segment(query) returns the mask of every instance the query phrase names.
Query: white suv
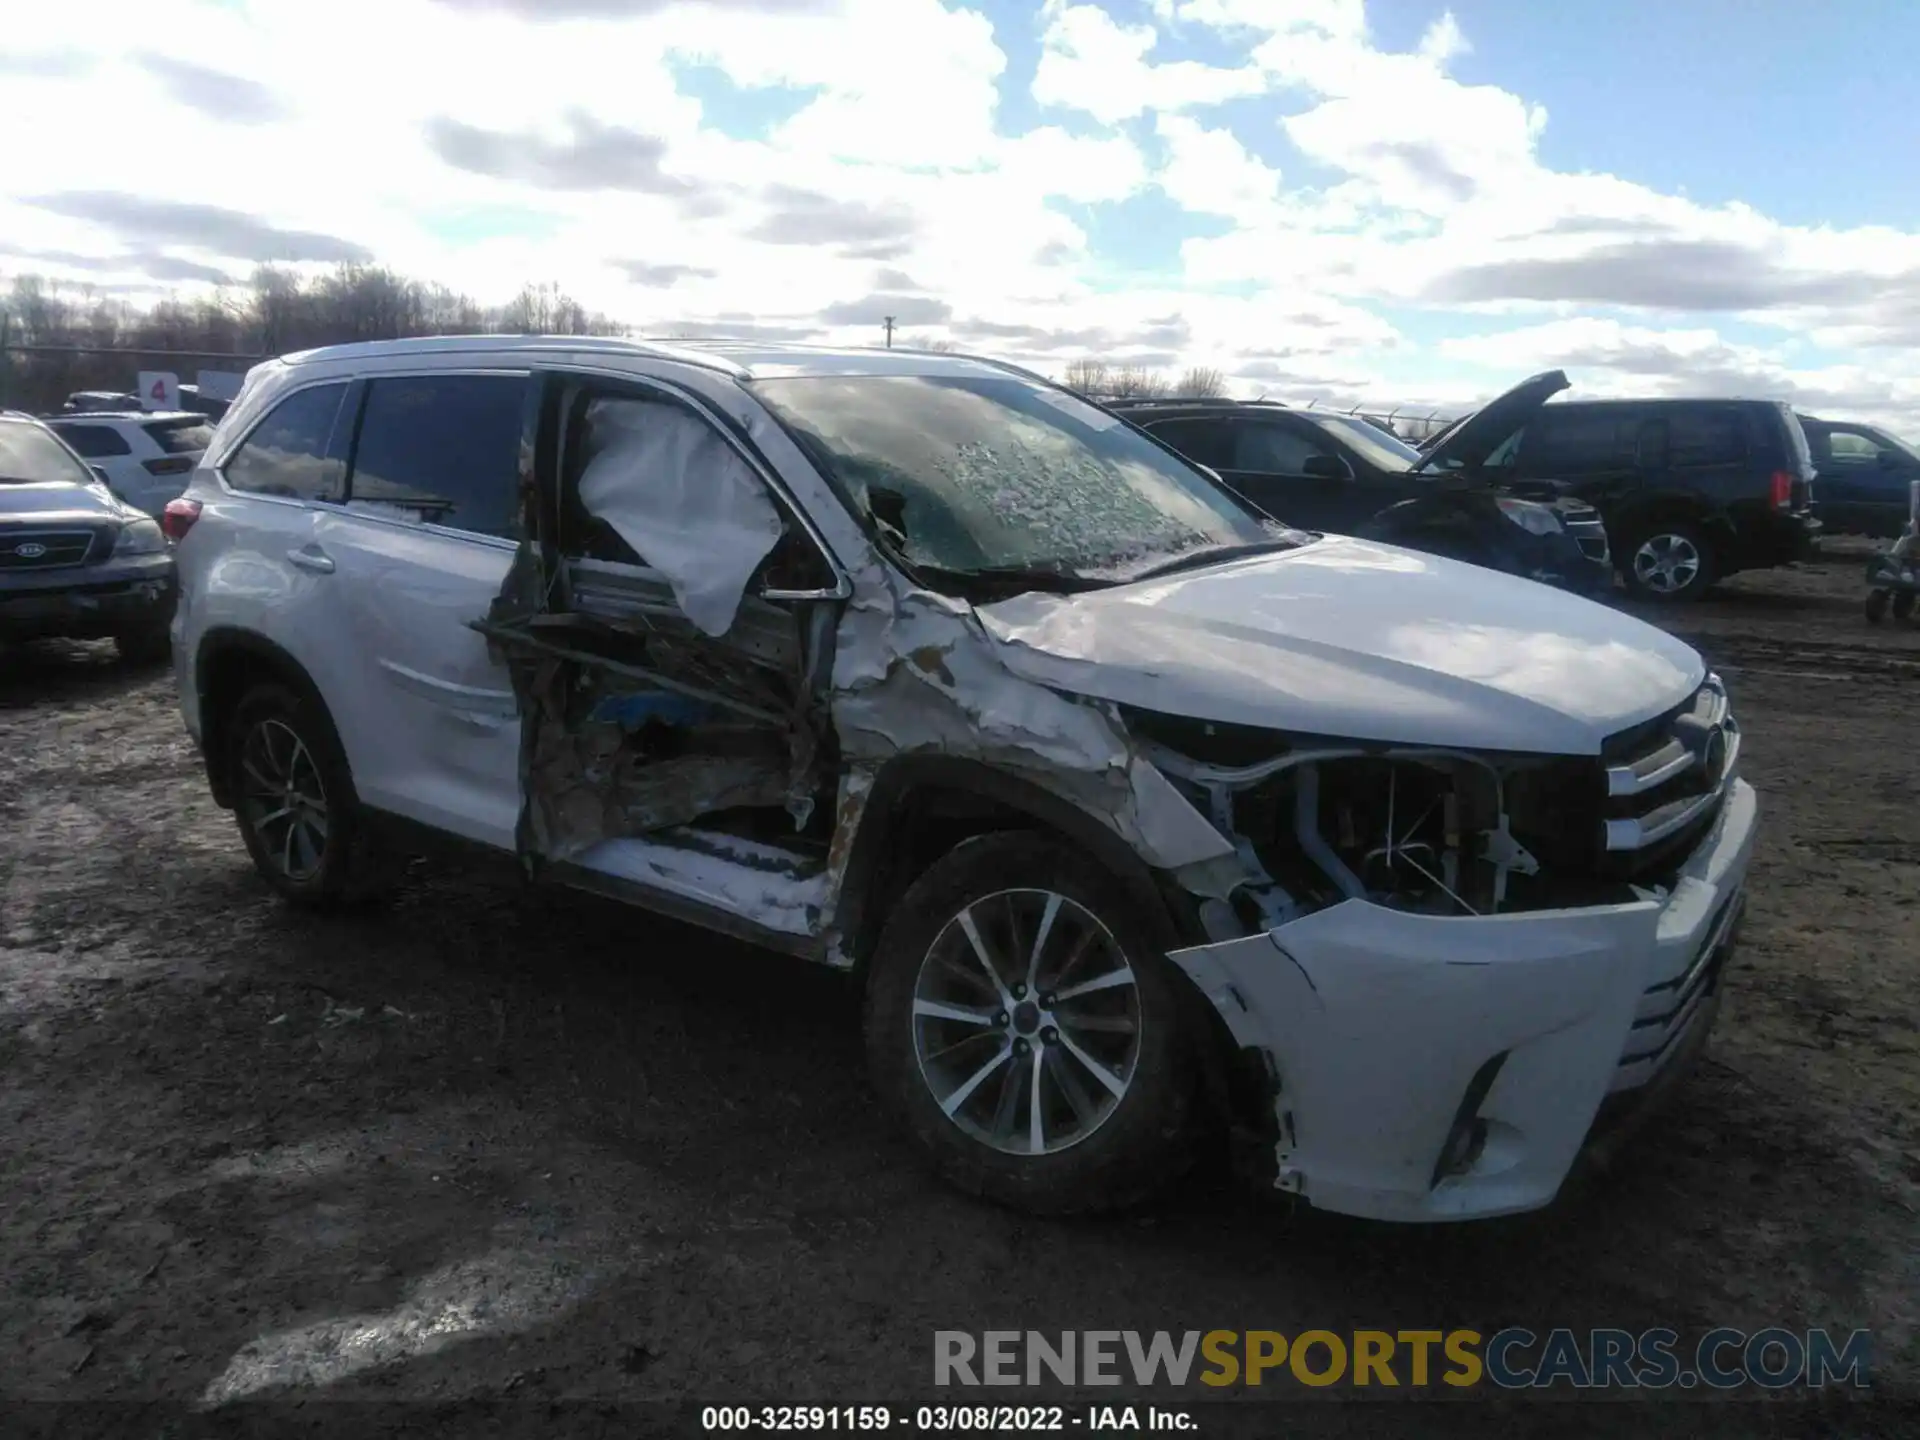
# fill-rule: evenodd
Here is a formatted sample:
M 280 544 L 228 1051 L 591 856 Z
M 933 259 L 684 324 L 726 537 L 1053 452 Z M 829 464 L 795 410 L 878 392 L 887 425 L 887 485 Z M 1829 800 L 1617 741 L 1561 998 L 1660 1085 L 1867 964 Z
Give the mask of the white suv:
M 184 412 L 135 412 L 127 413 L 78 413 L 47 417 L 45 422 L 103 478 L 116 497 L 158 519 L 168 502 L 180 495 L 213 436 L 213 427 L 207 416 Z
M 1631 617 L 1531 582 L 1424 554 L 1279 529 L 1142 431 L 1034 375 L 985 360 L 905 352 L 476 337 L 332 348 L 258 366 L 169 519 L 182 579 L 174 646 L 184 717 L 262 875 L 293 902 L 350 901 L 392 870 L 374 857 L 420 827 L 516 855 L 527 870 L 859 974 L 873 1079 L 881 1099 L 956 1184 L 1050 1213 L 1127 1203 L 1177 1175 L 1201 1137 L 1237 1133 L 1271 1184 L 1337 1211 L 1410 1221 L 1489 1215 L 1545 1205 L 1613 1111 L 1637 1112 L 1696 1052 L 1712 1024 L 1757 816 L 1722 687 L 1690 648 Z

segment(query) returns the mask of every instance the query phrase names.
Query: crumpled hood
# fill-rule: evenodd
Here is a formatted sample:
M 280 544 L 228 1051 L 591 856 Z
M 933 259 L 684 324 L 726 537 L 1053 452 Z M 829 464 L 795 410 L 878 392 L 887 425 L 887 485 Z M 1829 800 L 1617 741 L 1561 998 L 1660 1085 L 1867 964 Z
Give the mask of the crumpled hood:
M 1605 738 L 1678 705 L 1707 673 L 1695 650 L 1650 625 L 1583 598 L 1499 572 L 1371 542 L 1330 536 L 1299 549 L 1077 596 L 1030 594 L 978 609 L 1013 673 L 1057 689 L 1169 714 L 1325 737 L 1525 753 L 1597 754 Z

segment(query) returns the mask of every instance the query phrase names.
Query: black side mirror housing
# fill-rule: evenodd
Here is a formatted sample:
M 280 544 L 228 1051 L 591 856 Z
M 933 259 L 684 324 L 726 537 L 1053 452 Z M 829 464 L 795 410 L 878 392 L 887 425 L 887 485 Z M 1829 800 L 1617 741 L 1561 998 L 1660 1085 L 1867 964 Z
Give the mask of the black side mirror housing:
M 1318 454 L 1307 457 L 1302 465 L 1302 473 L 1308 477 L 1333 480 L 1349 480 L 1353 478 L 1353 470 L 1344 458 L 1331 455 Z
M 1901 458 L 1895 451 L 1882 449 L 1877 454 L 1877 460 L 1880 469 L 1890 471 L 1900 470 L 1904 467 L 1901 462 Z

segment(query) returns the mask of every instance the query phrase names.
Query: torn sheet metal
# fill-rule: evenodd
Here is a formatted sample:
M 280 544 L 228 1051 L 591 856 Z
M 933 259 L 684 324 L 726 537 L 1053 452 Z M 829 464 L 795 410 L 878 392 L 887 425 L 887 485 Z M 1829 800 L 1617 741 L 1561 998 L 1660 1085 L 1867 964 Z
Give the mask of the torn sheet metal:
M 999 646 L 965 603 L 918 591 L 895 594 L 891 577 L 877 567 L 855 587 L 857 596 L 878 592 L 893 603 L 884 606 L 857 599 L 843 617 L 837 642 L 832 705 L 833 722 L 845 757 L 874 765 L 896 755 L 929 752 L 978 758 L 1058 794 L 1119 834 L 1152 866 L 1175 869 L 1233 857 L 1233 847 L 1152 765 L 1141 759 L 1113 714 L 1008 673 Z
M 680 406 L 626 397 L 606 397 L 588 403 L 586 432 L 589 449 L 577 489 L 585 511 L 607 522 L 652 567 L 668 579 L 682 613 L 707 635 L 717 637 L 729 631 L 748 583 L 783 534 L 783 520 L 759 477 L 715 429 Z

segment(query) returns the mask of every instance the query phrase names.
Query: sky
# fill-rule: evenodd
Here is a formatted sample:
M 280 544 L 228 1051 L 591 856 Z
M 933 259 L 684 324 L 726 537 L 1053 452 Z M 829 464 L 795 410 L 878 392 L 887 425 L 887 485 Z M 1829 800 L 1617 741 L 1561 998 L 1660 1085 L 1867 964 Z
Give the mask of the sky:
M 1920 114 L 1910 98 L 1920 19 L 1912 0 L 1583 0 L 859 0 L 204 0 L 15 5 L 0 33 L 0 281 L 32 272 L 139 301 L 243 281 L 260 262 L 317 268 L 371 260 L 497 304 L 528 283 L 552 283 L 646 335 L 731 335 L 878 345 L 891 314 L 900 345 L 940 340 L 1056 373 L 1083 356 L 1165 370 L 1217 366 L 1243 395 L 1456 412 L 1543 368 L 1566 368 L 1577 394 L 1744 394 L 1920 431 Z

